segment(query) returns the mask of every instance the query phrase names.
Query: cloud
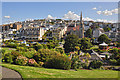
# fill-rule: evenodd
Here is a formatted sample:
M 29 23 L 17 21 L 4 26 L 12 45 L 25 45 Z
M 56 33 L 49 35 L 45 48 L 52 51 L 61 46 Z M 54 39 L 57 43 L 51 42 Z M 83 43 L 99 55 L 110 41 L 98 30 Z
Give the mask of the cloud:
M 66 19 L 75 20 L 79 19 L 80 16 L 71 11 L 70 11 L 62 17 L 64 18 L 62 19 Z
M 26 21 L 33 21 L 35 19 L 26 19 Z
M 82 19 L 85 21 L 94 21 L 94 20 L 88 17 Z
M 68 12 L 68 13 L 63 16 L 63 19 L 78 20 L 80 19 L 80 16 L 71 11 Z M 116 21 L 109 20 L 103 19 L 94 19 L 87 17 L 83 17 L 83 21 L 91 21 L 98 22 L 111 23 L 115 23 Z M 99 11 L 96 13 L 101 14 L 102 14 L 102 11 Z M 109 11 L 108 13 L 104 12 L 105 15 L 109 14 L 110 15 Z
M 50 15 L 48 15 L 46 19 L 55 19 L 57 17 L 53 17 Z
M 115 23 L 116 21 L 103 19 L 97 19 L 93 21 L 98 22 L 110 23 Z
M 97 11 L 97 14 L 101 14 L 103 12 L 101 11 Z
M 95 10 L 98 8 L 95 7 L 91 9 Z
M 4 18 L 10 18 L 10 16 L 4 16 Z
M 97 15 L 98 13 L 100 16 L 100 14 L 104 15 L 109 16 L 109 15 L 118 14 L 118 9 L 117 8 L 112 10 L 107 10 L 107 9 L 104 11 L 97 11 Z
M 118 21 L 109 20 L 103 19 L 95 19 L 95 20 L 91 18 L 87 17 L 83 18 L 84 21 L 90 21 L 99 22 L 110 23 L 114 23 Z
M 113 13 L 118 14 L 118 9 L 117 8 L 110 11 Z

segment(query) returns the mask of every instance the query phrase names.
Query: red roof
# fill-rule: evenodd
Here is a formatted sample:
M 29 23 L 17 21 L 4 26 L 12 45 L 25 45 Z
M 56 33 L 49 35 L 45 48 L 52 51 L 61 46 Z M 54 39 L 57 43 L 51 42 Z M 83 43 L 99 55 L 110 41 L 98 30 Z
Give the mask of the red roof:
M 68 26 L 67 31 L 71 31 L 73 28 L 74 32 L 75 30 L 79 30 L 79 26 L 75 26 L 77 27 L 69 27 Z

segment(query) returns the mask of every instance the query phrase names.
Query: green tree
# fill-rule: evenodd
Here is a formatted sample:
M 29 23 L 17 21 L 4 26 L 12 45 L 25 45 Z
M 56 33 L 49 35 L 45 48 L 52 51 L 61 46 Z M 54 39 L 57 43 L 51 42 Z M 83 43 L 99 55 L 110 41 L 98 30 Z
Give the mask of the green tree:
M 43 49 L 43 45 L 38 43 L 37 42 L 34 46 L 34 48 L 37 52 L 39 49 Z
M 83 50 L 88 49 L 92 47 L 92 45 L 90 41 L 90 39 L 86 38 L 81 38 L 83 39 L 79 40 L 79 44 L 81 44 L 79 47 Z
M 78 44 L 78 37 L 77 36 L 73 34 L 70 34 L 66 37 L 64 47 L 65 48 L 65 52 L 68 53 L 72 51 L 75 51 L 75 46 L 79 45 Z
M 85 35 L 86 37 L 90 38 L 94 37 L 92 35 L 92 29 L 90 28 L 86 31 Z
M 110 40 L 106 34 L 103 34 L 98 37 L 98 42 L 101 43 L 105 42 L 106 43 L 110 43 L 111 39 Z
M 111 28 L 107 27 L 105 27 L 103 28 L 105 32 L 107 32 L 111 30 Z
M 101 67 L 103 64 L 102 62 L 97 60 L 92 60 L 94 61 L 90 62 L 89 67 L 96 69 Z

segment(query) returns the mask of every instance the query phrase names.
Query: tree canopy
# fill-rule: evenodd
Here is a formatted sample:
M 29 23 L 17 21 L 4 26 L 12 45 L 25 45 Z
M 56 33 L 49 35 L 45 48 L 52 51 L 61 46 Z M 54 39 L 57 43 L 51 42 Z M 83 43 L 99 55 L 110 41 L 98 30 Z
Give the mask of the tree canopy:
M 79 40 L 79 45 L 80 43 L 79 47 L 83 50 L 88 49 L 91 47 L 92 47 L 92 42 L 91 44 L 90 39 L 86 38 L 83 38 Z
M 75 46 L 79 45 L 78 44 L 78 39 L 79 39 L 76 35 L 72 34 L 70 34 L 66 37 L 64 47 L 65 48 L 65 52 L 68 53 L 72 51 L 75 51 Z
M 106 43 L 110 43 L 111 39 L 110 40 L 106 34 L 103 34 L 98 37 L 98 42 L 101 43 L 105 42 Z
M 92 29 L 90 28 L 86 31 L 85 35 L 86 37 L 90 38 L 94 37 L 92 35 Z

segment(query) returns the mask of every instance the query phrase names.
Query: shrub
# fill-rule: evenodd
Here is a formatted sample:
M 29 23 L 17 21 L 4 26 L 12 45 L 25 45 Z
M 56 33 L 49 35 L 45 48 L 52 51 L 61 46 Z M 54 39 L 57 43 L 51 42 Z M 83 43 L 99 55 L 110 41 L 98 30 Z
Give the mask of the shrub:
M 120 65 L 120 57 L 117 61 L 117 65 Z
M 27 65 L 28 61 L 28 58 L 27 58 L 23 56 L 18 56 L 16 60 L 15 61 L 16 64 L 24 66 Z
M 62 55 L 64 52 L 63 48 L 56 48 L 55 50 L 61 53 Z
M 31 48 L 26 51 L 28 52 L 21 51 L 20 53 L 24 56 L 25 56 L 30 59 L 33 58 L 33 57 L 36 52 L 37 51 L 33 48 Z
M 7 47 L 16 48 L 18 47 L 18 44 L 16 43 L 9 43 L 8 42 Z
M 39 65 L 42 66 L 44 65 L 44 62 L 39 62 Z
M 88 64 L 84 63 L 81 64 L 83 69 L 89 69 L 89 68 Z
M 2 60 L 2 62 L 13 63 L 13 55 L 12 57 L 11 53 L 7 53 L 9 54 L 5 54 Z
M 2 61 L 4 62 L 11 63 L 15 63 L 16 58 L 21 55 L 21 53 L 20 55 L 17 51 L 13 51 L 10 53 L 8 53 L 4 55 Z
M 36 52 L 33 57 L 38 63 L 40 62 L 44 62 L 48 60 L 50 58 L 55 55 L 61 55 L 57 52 L 52 50 L 46 49 L 39 49 L 37 54 Z
M 1 48 L 0 53 L 2 53 L 3 56 L 5 52 L 6 52 L 3 48 L 2 50 Z
M 45 67 L 50 68 L 60 69 L 64 69 L 67 70 L 71 68 L 71 60 L 68 58 L 64 56 L 53 56 L 52 58 L 48 59 L 49 60 L 45 62 Z
M 32 66 L 39 67 L 39 64 L 33 59 L 29 59 L 28 61 L 28 65 Z
M 37 52 L 39 49 L 43 49 L 43 45 L 42 45 L 38 43 L 38 44 L 35 45 L 34 48 Z
M 48 49 L 48 48 L 46 44 L 42 44 L 44 49 Z
M 71 68 L 74 69 L 79 69 L 81 66 L 81 62 L 78 58 L 74 57 L 76 58 L 72 58 L 71 61 Z
M 96 69 L 101 67 L 103 63 L 102 62 L 97 60 L 94 60 L 90 62 L 89 67 Z
M 27 52 L 29 50 L 25 47 L 17 47 L 17 51 L 22 51 Z
M 26 47 L 26 44 L 23 43 L 23 44 L 18 45 L 21 47 Z

